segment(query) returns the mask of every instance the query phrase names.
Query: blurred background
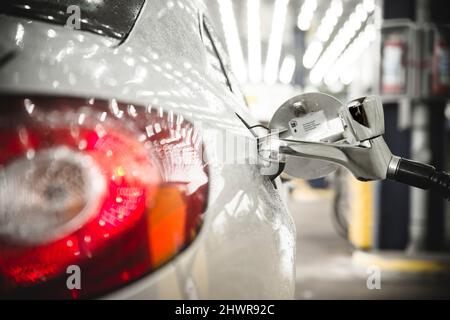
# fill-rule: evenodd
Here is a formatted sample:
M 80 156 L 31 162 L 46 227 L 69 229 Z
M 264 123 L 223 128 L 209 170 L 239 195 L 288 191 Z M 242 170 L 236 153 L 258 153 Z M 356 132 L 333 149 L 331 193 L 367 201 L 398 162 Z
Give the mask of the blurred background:
M 385 139 L 395 154 L 432 164 L 442 170 L 450 170 L 449 151 L 450 106 L 448 102 L 450 95 L 450 10 L 448 1 L 435 0 L 204 0 L 213 23 L 228 51 L 234 74 L 242 86 L 250 111 L 260 122 L 267 123 L 276 109 L 288 98 L 304 92 L 319 91 L 331 94 L 344 102 L 370 94 L 379 94 L 383 98 L 386 127 Z M 297 299 L 323 298 L 351 299 L 356 298 L 450 298 L 450 207 L 438 195 L 390 182 L 359 183 L 343 168 L 333 175 L 324 179 L 305 181 L 284 176 L 285 193 L 297 227 Z

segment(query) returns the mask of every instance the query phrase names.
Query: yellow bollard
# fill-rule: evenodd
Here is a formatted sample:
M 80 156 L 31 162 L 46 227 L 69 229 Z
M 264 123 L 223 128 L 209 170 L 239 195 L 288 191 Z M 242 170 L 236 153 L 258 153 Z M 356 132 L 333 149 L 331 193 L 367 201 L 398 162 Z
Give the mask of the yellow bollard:
M 369 249 L 372 247 L 373 223 L 374 218 L 373 197 L 375 182 L 361 182 L 357 180 L 352 176 L 348 174 L 349 196 L 350 217 L 349 222 L 349 240 L 354 246 L 360 249 Z

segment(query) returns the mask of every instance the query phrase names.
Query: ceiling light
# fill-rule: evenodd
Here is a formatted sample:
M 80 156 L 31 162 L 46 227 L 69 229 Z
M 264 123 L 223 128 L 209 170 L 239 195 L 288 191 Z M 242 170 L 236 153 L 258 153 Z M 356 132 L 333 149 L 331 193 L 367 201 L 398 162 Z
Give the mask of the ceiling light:
M 287 11 L 289 0 L 276 0 L 275 5 L 268 47 L 268 51 L 264 73 L 264 81 L 270 84 L 275 83 L 278 77 L 278 72 L 279 62 L 281 51 Z

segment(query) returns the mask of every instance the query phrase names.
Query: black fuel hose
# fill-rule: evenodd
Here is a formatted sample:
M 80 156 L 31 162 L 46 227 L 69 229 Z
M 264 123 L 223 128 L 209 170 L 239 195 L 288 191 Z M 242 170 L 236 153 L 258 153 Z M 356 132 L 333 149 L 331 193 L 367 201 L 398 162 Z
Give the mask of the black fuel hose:
M 395 170 L 388 172 L 387 178 L 393 180 L 422 189 L 435 191 L 443 196 L 445 199 L 450 200 L 450 175 L 445 172 L 436 170 L 436 168 L 430 165 L 406 159 L 400 158 Z

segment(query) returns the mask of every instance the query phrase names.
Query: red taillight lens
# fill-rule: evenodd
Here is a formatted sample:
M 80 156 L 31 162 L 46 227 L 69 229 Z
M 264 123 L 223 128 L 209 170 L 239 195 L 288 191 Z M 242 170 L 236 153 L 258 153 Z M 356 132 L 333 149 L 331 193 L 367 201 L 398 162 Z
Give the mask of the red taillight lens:
M 0 97 L 0 292 L 1 296 L 71 298 L 88 297 L 104 293 L 145 275 L 173 257 L 191 242 L 199 230 L 207 198 L 208 175 L 203 159 L 201 139 L 195 127 L 181 117 L 149 107 L 142 107 L 110 101 L 70 98 L 27 97 Z M 67 287 L 67 268 L 73 264 L 80 268 L 81 289 Z

